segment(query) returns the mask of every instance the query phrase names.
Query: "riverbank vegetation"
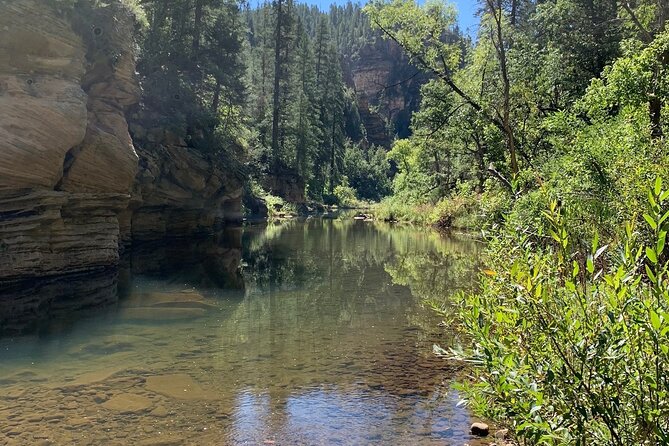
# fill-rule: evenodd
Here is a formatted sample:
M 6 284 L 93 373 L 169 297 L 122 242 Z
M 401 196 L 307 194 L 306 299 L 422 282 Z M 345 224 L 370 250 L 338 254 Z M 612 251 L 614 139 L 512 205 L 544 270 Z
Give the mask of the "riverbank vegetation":
M 422 89 L 422 108 L 413 118 L 413 136 L 396 142 L 389 154 L 399 170 L 393 182 L 393 196 L 381 203 L 382 215 L 450 225 L 466 216 L 467 225 L 484 228 L 488 244 L 478 293 L 461 296 L 460 320 L 473 341 L 472 349 L 457 353 L 476 363 L 473 384 L 467 387 L 470 405 L 484 413 L 511 426 L 522 444 L 666 444 L 669 440 L 669 294 L 668 258 L 665 242 L 669 226 L 668 157 L 666 141 L 669 99 L 669 3 L 653 0 L 631 2 L 487 0 L 480 2 L 481 24 L 475 44 L 448 38 L 455 25 L 455 11 L 445 4 L 429 2 L 422 6 L 402 0 L 372 2 L 366 8 L 374 26 L 405 49 L 414 63 L 434 76 Z

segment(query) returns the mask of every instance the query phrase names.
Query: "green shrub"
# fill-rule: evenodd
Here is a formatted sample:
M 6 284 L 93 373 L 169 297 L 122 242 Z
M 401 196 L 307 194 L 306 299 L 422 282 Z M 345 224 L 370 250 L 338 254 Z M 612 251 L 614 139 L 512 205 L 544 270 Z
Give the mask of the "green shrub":
M 379 203 L 373 206 L 371 210 L 374 217 L 378 220 L 409 223 L 422 225 L 426 225 L 430 224 L 430 216 L 434 206 L 430 204 L 419 204 L 411 202 L 397 196 L 392 196 L 383 200 Z
M 386 153 L 383 148 L 373 146 L 365 150 L 348 142 L 346 148 L 344 155 L 344 171 L 348 180 L 348 184 L 354 189 L 358 198 L 377 201 L 390 194 L 391 190 L 391 183 L 389 175 L 390 166 L 386 157 Z
M 440 228 L 449 228 L 453 227 L 464 228 L 473 228 L 477 227 L 479 222 L 480 206 L 478 194 L 475 192 L 472 184 L 467 182 L 459 183 L 453 194 L 438 201 L 432 210 L 428 218 L 429 223 Z
M 554 200 L 544 215 L 547 233 L 529 234 L 512 227 L 492 238 L 479 294 L 463 295 L 461 319 L 474 344 L 470 358 L 476 365 L 477 380 L 467 386 L 472 404 L 486 415 L 507 421 L 523 444 L 570 445 L 644 445 L 669 444 L 669 258 L 665 247 L 666 234 L 669 229 L 669 191 L 662 192 L 659 179 L 648 195 L 648 210 L 641 224 L 653 238 L 640 237 L 634 221 L 627 224 L 619 242 L 614 245 L 600 245 L 596 237 L 586 252 L 573 242 L 564 212 Z
M 337 204 L 344 207 L 355 207 L 357 204 L 356 190 L 351 187 L 347 185 L 337 185 L 334 189 L 333 193 Z

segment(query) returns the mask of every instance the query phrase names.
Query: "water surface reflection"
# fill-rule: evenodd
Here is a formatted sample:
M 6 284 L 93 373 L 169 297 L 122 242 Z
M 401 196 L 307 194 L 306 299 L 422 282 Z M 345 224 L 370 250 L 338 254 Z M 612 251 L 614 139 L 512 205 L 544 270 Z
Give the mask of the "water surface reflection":
M 22 318 L 9 317 L 7 296 L 0 298 L 2 327 L 6 331 L 40 334 L 0 338 L 0 443 L 32 444 L 45 439 L 57 444 L 319 444 L 462 444 L 468 441 L 469 414 L 455 406 L 458 399 L 448 382 L 457 367 L 432 356 L 432 344 L 448 339 L 436 316 L 422 305 L 422 298 L 443 298 L 454 290 L 470 285 L 478 246 L 468 238 L 443 238 L 430 231 L 337 220 L 310 220 L 235 230 L 197 241 L 160 243 L 137 247 L 129 254 L 121 270 L 94 279 L 107 299 L 92 299 L 87 291 L 77 300 L 77 284 L 61 285 L 71 301 L 66 331 L 53 328 L 58 316 L 48 312 L 26 324 L 12 321 L 30 321 L 29 312 Z M 87 307 L 90 299 L 97 310 L 72 317 L 77 302 Z M 48 288 L 34 288 L 36 302 L 49 302 Z

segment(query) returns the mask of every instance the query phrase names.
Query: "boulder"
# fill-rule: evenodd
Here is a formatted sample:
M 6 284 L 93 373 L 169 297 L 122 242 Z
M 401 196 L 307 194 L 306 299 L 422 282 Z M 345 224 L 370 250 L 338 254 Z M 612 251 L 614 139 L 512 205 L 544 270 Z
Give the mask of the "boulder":
M 471 425 L 470 431 L 473 435 L 483 437 L 488 436 L 490 431 L 489 427 L 487 424 L 480 422 L 476 422 Z

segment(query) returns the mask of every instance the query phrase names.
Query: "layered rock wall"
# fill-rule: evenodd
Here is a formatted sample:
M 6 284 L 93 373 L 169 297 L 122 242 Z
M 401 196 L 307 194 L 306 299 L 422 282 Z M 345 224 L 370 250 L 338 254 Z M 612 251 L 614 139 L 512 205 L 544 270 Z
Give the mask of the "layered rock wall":
M 120 245 L 136 236 L 141 239 L 190 234 L 239 215 L 242 185 L 238 180 L 232 180 L 208 159 L 183 146 L 162 141 L 142 146 L 138 153 L 129 133 L 126 114 L 140 99 L 140 90 L 135 71 L 134 19 L 119 0 L 111 0 L 101 6 L 86 8 L 80 6 L 60 11 L 44 0 L 0 0 L 0 280 L 85 271 L 118 264 Z
M 376 37 L 374 41 L 363 45 L 352 58 L 344 60 L 344 72 L 348 85 L 355 90 L 357 107 L 366 133 L 366 138 L 369 143 L 389 148 L 395 136 L 406 137 L 410 135 L 409 126 L 412 113 L 419 109 L 420 97 L 420 89 L 429 77 L 410 64 L 403 51 L 395 42 Z
M 196 235 L 220 227 L 229 222 L 242 221 L 241 201 L 243 189 L 241 181 L 210 158 L 194 150 L 189 150 L 185 143 L 167 131 L 160 129 L 145 130 L 138 124 L 134 124 L 135 134 L 146 137 L 136 136 L 137 149 L 140 155 L 140 169 L 133 188 L 130 207 L 131 219 L 131 236 L 133 240 L 148 240 L 164 237 Z
M 13 278 L 66 271 L 73 272 L 113 264 L 118 261 L 119 226 L 117 214 L 127 206 L 138 159 L 129 136 L 124 116 L 126 108 L 138 100 L 139 89 L 134 77 L 134 56 L 131 40 L 133 23 L 129 20 L 112 20 L 124 11 L 120 4 L 113 4 L 100 11 L 94 34 L 83 36 L 74 30 L 71 21 L 37 0 L 17 0 L 0 4 L 0 108 L 0 278 Z M 114 48 L 118 51 L 110 56 L 108 48 Z

